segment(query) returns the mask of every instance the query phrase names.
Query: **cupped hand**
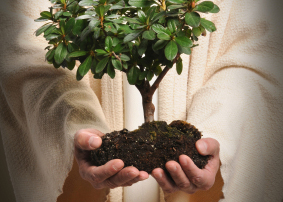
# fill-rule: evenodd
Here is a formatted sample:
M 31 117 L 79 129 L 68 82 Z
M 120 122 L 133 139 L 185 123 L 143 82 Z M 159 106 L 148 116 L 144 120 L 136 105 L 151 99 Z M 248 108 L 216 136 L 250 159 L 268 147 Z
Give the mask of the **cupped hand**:
M 130 186 L 135 183 L 147 179 L 149 176 L 147 172 L 141 171 L 134 167 L 128 167 L 124 168 L 124 164 L 122 160 L 118 159 L 111 160 L 104 165 L 100 166 L 92 166 L 89 161 L 88 158 L 90 150 L 94 150 L 100 147 L 102 142 L 101 137 L 105 134 L 95 129 L 83 129 L 78 131 L 75 135 L 74 141 L 75 149 L 75 157 L 79 167 L 79 171 L 82 178 L 90 182 L 94 188 L 98 189 L 107 188 L 115 188 L 121 186 Z
M 200 169 L 193 163 L 192 159 L 185 155 L 181 155 L 179 158 L 179 164 L 175 161 L 170 161 L 166 163 L 166 168 L 169 172 L 173 180 L 170 179 L 161 168 L 157 168 L 153 170 L 152 175 L 156 180 L 159 184 L 163 191 L 167 193 L 171 193 L 180 190 L 185 192 L 189 194 L 193 194 L 198 190 L 206 190 L 210 189 L 213 185 L 215 181 L 215 177 L 219 168 L 220 161 L 219 158 L 219 153 L 220 147 L 218 141 L 214 139 L 210 138 L 204 138 L 196 141 L 196 147 L 198 151 L 201 155 L 212 155 L 204 169 Z

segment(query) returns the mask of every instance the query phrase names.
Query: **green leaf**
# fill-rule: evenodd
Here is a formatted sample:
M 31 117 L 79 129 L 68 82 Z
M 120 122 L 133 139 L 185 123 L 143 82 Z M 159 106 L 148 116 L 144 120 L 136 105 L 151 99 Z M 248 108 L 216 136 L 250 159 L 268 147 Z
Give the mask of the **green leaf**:
M 130 57 L 124 54 L 121 54 L 120 59 L 123 61 L 129 61 L 130 59 Z
M 112 43 L 113 47 L 114 47 L 118 45 L 121 41 L 116 37 L 114 37 L 113 39 L 112 37 L 113 45 Z
M 180 8 L 184 8 L 186 6 L 180 5 L 171 5 L 167 7 L 169 10 L 180 9 Z
M 68 46 L 68 51 L 69 53 L 79 50 L 79 48 L 76 44 L 72 43 L 69 43 Z
M 111 64 L 110 61 L 107 66 L 107 72 L 108 74 L 112 79 L 115 78 L 115 72 L 114 68 Z
M 52 17 L 52 14 L 48 11 L 44 11 L 39 14 L 44 18 L 49 19 L 53 18 Z
M 171 33 L 175 33 L 177 30 L 177 26 L 175 20 L 171 19 L 169 21 L 168 19 L 167 26 L 168 28 Z
M 84 42 L 86 38 L 91 32 L 90 28 L 88 27 L 87 27 L 81 32 L 80 36 L 80 40 Z
M 97 65 L 96 68 L 95 72 L 96 70 L 96 73 L 101 73 L 99 72 L 103 71 L 107 64 L 109 60 L 109 57 L 107 57 L 103 58 Z
M 95 1 L 91 0 L 83 0 L 79 2 L 79 5 L 82 6 L 95 6 L 99 4 Z
M 73 15 L 69 12 L 63 12 L 63 16 L 68 17 L 72 16 Z
M 154 44 L 153 49 L 156 51 L 162 49 L 168 42 L 169 41 L 159 40 Z
M 105 40 L 105 50 L 109 52 L 110 51 L 112 50 L 113 42 L 112 38 L 109 36 L 107 36 Z
M 103 55 L 108 53 L 104 50 L 100 49 L 99 49 L 94 50 L 99 54 L 97 55 Z
M 76 22 L 73 28 L 73 34 L 75 35 L 79 35 L 84 27 L 84 21 L 82 20 L 76 20 Z
M 155 74 L 151 71 L 150 70 L 147 74 L 147 80 L 150 81 L 151 81 L 154 75 Z
M 170 40 L 171 38 L 168 34 L 164 33 L 158 33 L 157 36 L 159 39 L 164 40 Z
M 62 34 L 65 35 L 65 21 L 61 20 L 60 23 L 59 23 Z
M 92 19 L 89 23 L 89 27 L 90 29 L 94 29 L 96 27 L 100 24 L 100 21 L 95 19 Z
M 179 45 L 178 46 L 178 50 L 180 54 L 184 54 L 182 53 L 189 55 L 191 54 L 191 48 L 189 47 L 183 47 Z
M 50 34 L 44 38 L 48 41 L 58 38 L 60 35 L 54 34 Z
M 128 69 L 128 65 L 125 61 L 123 64 L 124 69 Z
M 138 72 L 138 68 L 135 66 L 131 68 L 127 73 L 127 78 L 130 85 L 134 85 L 137 81 L 139 76 Z
M 90 15 L 82 15 L 76 18 L 76 20 L 90 19 L 93 17 Z
M 46 36 L 50 34 L 58 34 L 60 33 L 55 33 L 57 29 L 56 26 L 53 25 L 49 27 L 44 31 L 44 35 Z
M 178 52 L 178 48 L 176 43 L 173 41 L 171 41 L 166 45 L 165 50 L 165 57 L 169 60 L 171 61 L 172 60 L 175 58 Z
M 146 17 L 145 13 L 141 10 L 138 10 L 138 14 L 137 12 L 139 18 L 143 24 L 144 23 L 146 22 Z
M 105 19 L 109 20 L 118 18 L 121 16 L 116 14 L 115 14 L 112 14 L 105 16 Z
M 61 10 L 61 11 L 56 12 L 54 16 L 55 20 L 58 20 L 60 16 L 62 16 L 64 11 Z
M 132 33 L 134 31 L 128 26 L 130 25 L 126 25 L 123 24 L 119 25 L 119 31 L 122 31 L 126 34 Z
M 155 68 L 154 69 L 154 74 L 157 76 L 159 76 L 162 71 L 162 69 L 159 65 Z
M 66 34 L 70 33 L 73 28 L 75 24 L 75 18 L 70 18 L 67 22 L 65 28 Z
M 38 29 L 37 29 L 35 33 L 36 35 L 37 36 L 38 36 L 48 29 L 52 24 L 48 23 L 42 26 Z
M 210 1 L 204 1 L 199 4 L 195 6 L 194 11 L 197 11 L 205 13 L 211 11 L 214 7 L 214 3 Z
M 154 22 L 160 19 L 166 15 L 166 12 L 164 11 L 162 11 L 160 12 L 152 18 L 153 23 Z
M 48 19 L 44 17 L 41 17 L 39 18 L 33 21 L 38 22 L 48 21 Z
M 166 28 L 159 24 L 154 24 L 153 26 L 152 24 L 152 28 L 157 34 L 162 33 L 164 33 L 170 35 L 171 35 L 171 31 L 170 33 L 169 29 Z
M 86 51 L 76 51 L 69 54 L 69 56 L 70 58 L 75 57 L 79 57 L 87 55 L 89 53 Z
M 203 18 L 201 18 L 201 24 L 207 31 L 212 32 L 216 31 L 216 28 L 213 22 L 210 21 Z
M 156 37 L 156 35 L 154 31 L 152 30 L 146 30 L 148 31 L 144 31 L 142 37 L 143 38 L 149 40 L 154 40 Z
M 94 30 L 94 34 L 93 35 L 95 39 L 98 39 L 99 38 L 101 29 L 97 27 L 95 27 Z
M 186 2 L 183 0 L 168 0 L 168 2 L 174 3 L 177 4 L 181 4 Z
M 148 40 L 145 39 L 144 38 L 138 48 L 138 54 L 141 56 L 144 54 L 147 48 L 148 44 Z
M 152 1 L 153 0 L 129 0 L 129 4 L 132 6 L 139 7 L 144 7 L 142 8 L 147 7 L 149 7 L 156 2 Z
M 199 14 L 195 12 L 190 12 L 192 13 L 186 13 L 185 18 L 186 23 L 191 26 L 194 27 L 198 27 L 200 24 L 200 16 Z
M 75 66 L 76 62 L 77 61 L 73 60 L 67 63 L 67 67 L 69 70 L 73 70 Z
M 85 60 L 78 68 L 79 73 L 82 77 L 86 75 L 89 70 L 90 70 L 92 62 L 92 56 L 88 56 Z
M 183 69 L 183 65 L 181 57 L 180 57 L 177 62 L 176 65 L 176 69 L 178 74 L 180 75 L 181 74 Z
M 216 4 L 214 4 L 214 8 L 208 12 L 212 13 L 217 13 L 221 10 L 220 9 Z
M 58 64 L 54 61 L 56 60 L 53 61 L 53 65 L 57 70 L 60 66 L 60 64 Z
M 79 74 L 79 70 L 77 70 L 76 75 L 77 82 L 78 81 L 80 81 L 83 77 Z
M 139 74 L 139 78 L 137 79 L 141 80 L 144 80 L 146 78 L 147 74 L 146 70 L 145 72 L 141 72 L 141 74 Z
M 64 60 L 66 57 L 68 53 L 67 48 L 64 43 L 60 43 L 57 48 L 56 48 L 54 57 L 55 61 L 57 64 L 61 64 Z
M 178 36 L 180 37 L 176 37 L 175 39 L 177 43 L 181 46 L 186 47 L 192 47 L 193 43 L 188 37 L 184 36 Z
M 146 24 L 148 25 L 150 21 L 154 16 L 156 12 L 156 8 L 158 7 L 155 6 L 150 7 L 147 11 L 146 14 L 147 17 L 146 18 Z
M 126 43 L 134 40 L 144 31 L 136 31 L 136 32 L 129 34 L 124 38 L 123 42 Z
M 95 10 L 99 17 L 103 17 L 104 15 L 105 10 L 104 5 L 99 5 L 101 6 L 97 6 L 95 9 Z
M 140 24 L 142 23 L 138 20 L 140 19 L 127 17 L 126 16 L 125 20 L 130 23 L 136 24 Z
M 119 70 L 122 70 L 122 66 L 121 62 L 117 59 L 112 59 L 112 63 L 115 68 Z
M 45 58 L 47 61 L 52 61 L 55 53 L 55 51 L 56 50 L 52 49 L 50 50 L 46 53 Z
M 201 29 L 198 27 L 196 27 L 192 29 L 193 34 L 197 37 L 199 37 L 202 33 Z
M 123 51 L 122 50 L 126 47 L 124 46 L 123 46 L 120 44 L 116 45 L 113 49 L 113 50 L 115 53 L 119 53 Z

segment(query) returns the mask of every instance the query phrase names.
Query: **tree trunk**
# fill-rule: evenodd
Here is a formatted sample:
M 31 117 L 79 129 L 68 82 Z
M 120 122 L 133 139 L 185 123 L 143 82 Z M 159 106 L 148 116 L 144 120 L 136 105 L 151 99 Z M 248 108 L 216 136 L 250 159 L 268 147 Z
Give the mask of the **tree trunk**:
M 143 103 L 144 117 L 145 122 L 150 122 L 154 121 L 154 117 L 155 107 L 152 102 L 152 99 L 149 101 L 143 99 Z
M 144 117 L 145 122 L 150 122 L 154 121 L 154 117 L 155 107 L 152 102 L 153 92 L 151 91 L 151 87 L 148 81 L 143 81 L 143 83 L 139 85 L 136 85 L 137 89 L 140 91 L 142 98 L 143 105 Z

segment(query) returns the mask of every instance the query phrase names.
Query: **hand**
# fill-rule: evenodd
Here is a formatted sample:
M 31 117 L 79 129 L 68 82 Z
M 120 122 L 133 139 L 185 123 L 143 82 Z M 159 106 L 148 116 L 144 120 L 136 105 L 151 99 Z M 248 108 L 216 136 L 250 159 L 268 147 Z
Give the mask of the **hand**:
M 97 167 L 90 164 L 87 160 L 90 150 L 96 149 L 100 147 L 102 142 L 101 138 L 104 134 L 98 130 L 92 129 L 84 129 L 78 131 L 75 135 L 74 141 L 75 147 L 75 157 L 77 162 L 79 166 L 79 171 L 82 178 L 90 182 L 94 188 L 98 189 L 107 188 L 115 188 L 121 186 L 130 186 L 135 183 L 147 179 L 149 176 L 147 172 L 141 171 L 134 167 L 129 167 L 123 168 L 124 164 L 122 160 L 118 159 L 112 160 L 108 162 L 104 165 Z
M 153 170 L 152 175 L 160 185 L 164 192 L 171 193 L 180 190 L 185 192 L 189 194 L 193 194 L 198 190 L 206 190 L 210 189 L 213 185 L 215 181 L 215 177 L 219 168 L 220 161 L 219 158 L 219 152 L 220 148 L 219 143 L 215 139 L 209 138 L 204 138 L 196 141 L 196 147 L 198 151 L 201 155 L 211 155 L 211 157 L 204 169 L 199 169 L 188 156 L 184 155 L 179 156 L 179 160 L 180 164 L 174 161 L 170 161 L 165 164 L 166 168 L 169 172 L 173 180 L 173 181 L 169 178 L 161 168 L 157 168 Z

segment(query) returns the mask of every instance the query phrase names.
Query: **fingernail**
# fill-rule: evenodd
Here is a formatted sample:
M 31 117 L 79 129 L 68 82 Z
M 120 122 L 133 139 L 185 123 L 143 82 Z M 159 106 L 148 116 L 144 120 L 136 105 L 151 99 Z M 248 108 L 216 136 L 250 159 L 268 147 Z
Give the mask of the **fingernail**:
M 172 166 L 171 169 L 171 171 L 176 171 L 177 167 L 176 166 Z
M 207 148 L 207 144 L 204 142 L 200 142 L 198 146 L 200 151 L 205 152 L 206 152 Z
M 99 137 L 95 136 L 91 136 L 89 140 L 89 146 L 93 149 L 95 149 L 99 147 L 97 139 L 98 141 Z
M 158 176 L 161 180 L 162 177 L 162 173 L 159 173 Z
M 118 170 L 116 166 L 114 165 L 112 166 L 115 171 L 117 171 Z

